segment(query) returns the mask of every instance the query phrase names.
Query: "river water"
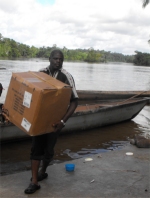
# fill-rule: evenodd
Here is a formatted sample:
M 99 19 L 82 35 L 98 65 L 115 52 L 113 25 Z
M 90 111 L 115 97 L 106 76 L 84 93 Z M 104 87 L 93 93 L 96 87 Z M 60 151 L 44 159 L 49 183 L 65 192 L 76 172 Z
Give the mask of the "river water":
M 121 148 L 125 145 L 129 143 L 128 138 L 132 138 L 135 134 L 150 135 L 150 106 L 145 106 L 138 116 L 131 121 L 110 126 L 103 127 L 96 129 L 79 132 L 74 132 L 70 134 L 61 135 L 58 139 L 55 149 L 55 155 L 53 163 L 60 163 L 60 162 L 89 156 L 94 154 L 106 152 Z M 121 91 L 141 91 L 150 90 L 150 67 L 136 66 L 126 63 L 116 63 L 98 64 L 75 62 L 64 62 L 63 67 L 73 75 L 76 85 L 77 90 Z M 30 152 L 31 140 L 24 141 L 6 144 L 1 144 L 1 169 L 0 173 L 2 175 L 30 169 L 30 163 L 29 158 Z M 0 99 L 0 102 L 4 102 L 12 73 L 13 72 L 33 71 L 37 71 L 42 68 L 48 66 L 48 60 L 40 59 L 28 59 L 24 60 L 0 60 L 0 82 L 3 84 L 4 90 Z

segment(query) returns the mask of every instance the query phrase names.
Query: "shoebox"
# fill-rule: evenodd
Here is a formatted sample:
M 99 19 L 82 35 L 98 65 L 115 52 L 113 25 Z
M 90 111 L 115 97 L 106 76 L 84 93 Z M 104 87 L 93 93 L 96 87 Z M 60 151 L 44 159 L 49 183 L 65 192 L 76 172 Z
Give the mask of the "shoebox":
M 65 84 L 58 80 L 42 72 L 34 72 L 28 71 L 30 72 L 13 73 L 11 78 L 6 97 L 4 104 L 4 113 L 10 122 L 11 122 L 23 131 L 27 133 L 28 135 L 33 136 L 49 133 L 54 131 L 54 127 L 52 125 L 56 123 L 62 119 L 66 112 L 70 102 L 71 92 L 71 88 L 69 85 Z

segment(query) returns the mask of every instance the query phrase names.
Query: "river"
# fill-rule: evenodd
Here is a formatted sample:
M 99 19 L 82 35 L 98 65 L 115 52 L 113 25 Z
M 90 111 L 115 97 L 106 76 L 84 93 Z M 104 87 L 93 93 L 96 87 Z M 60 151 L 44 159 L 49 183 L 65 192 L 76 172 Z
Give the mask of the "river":
M 121 149 L 125 145 L 129 143 L 128 138 L 132 138 L 136 134 L 150 135 L 150 106 L 146 106 L 140 113 L 140 114 L 131 121 L 110 126 L 108 126 L 82 132 L 74 132 L 71 134 L 61 135 L 59 138 L 55 148 L 55 155 L 53 163 L 59 163 L 63 161 L 90 156 L 89 155 L 111 151 L 117 149 Z M 122 91 L 141 91 L 150 90 L 150 67 L 137 66 L 127 63 L 115 63 L 99 64 L 75 62 L 64 62 L 63 67 L 73 75 L 76 85 L 77 90 Z M 8 174 L 29 169 L 30 169 L 30 163 L 29 158 L 30 152 L 31 140 L 24 141 L 6 144 L 1 144 L 1 175 Z M 4 102 L 7 91 L 12 73 L 13 72 L 33 71 L 37 71 L 40 69 L 49 65 L 48 60 L 42 59 L 27 59 L 25 60 L 0 60 L 0 82 L 3 84 L 4 90 L 0 98 L 0 102 Z

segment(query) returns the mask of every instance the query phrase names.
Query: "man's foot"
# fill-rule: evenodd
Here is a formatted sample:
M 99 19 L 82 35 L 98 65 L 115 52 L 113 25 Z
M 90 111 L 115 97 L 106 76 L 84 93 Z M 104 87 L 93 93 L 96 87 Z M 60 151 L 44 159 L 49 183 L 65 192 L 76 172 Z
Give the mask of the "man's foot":
M 42 180 L 47 178 L 48 176 L 48 174 L 47 173 L 41 174 L 42 173 L 38 173 L 38 181 L 42 181 Z M 30 180 L 32 181 L 32 177 Z
M 29 183 L 31 184 L 27 187 L 29 188 L 26 188 L 24 192 L 27 194 L 32 194 L 32 193 L 36 192 L 36 190 L 40 189 L 40 185 L 35 185 L 37 184 Z

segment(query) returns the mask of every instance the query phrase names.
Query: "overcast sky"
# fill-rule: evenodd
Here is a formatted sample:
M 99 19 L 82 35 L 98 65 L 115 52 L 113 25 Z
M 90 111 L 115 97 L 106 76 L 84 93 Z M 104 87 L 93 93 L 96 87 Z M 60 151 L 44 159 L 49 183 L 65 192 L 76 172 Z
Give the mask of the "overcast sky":
M 127 54 L 132 54 L 136 51 L 146 52 L 150 53 L 150 46 L 147 41 L 150 40 L 150 3 L 144 10 L 142 7 L 142 0 L 0 0 L 0 33 L 5 37 L 13 39 L 18 42 L 26 44 L 30 46 L 42 47 L 53 46 L 54 43 L 59 47 L 66 47 L 69 49 L 78 49 L 76 48 L 87 49 L 91 47 L 96 49 Z

